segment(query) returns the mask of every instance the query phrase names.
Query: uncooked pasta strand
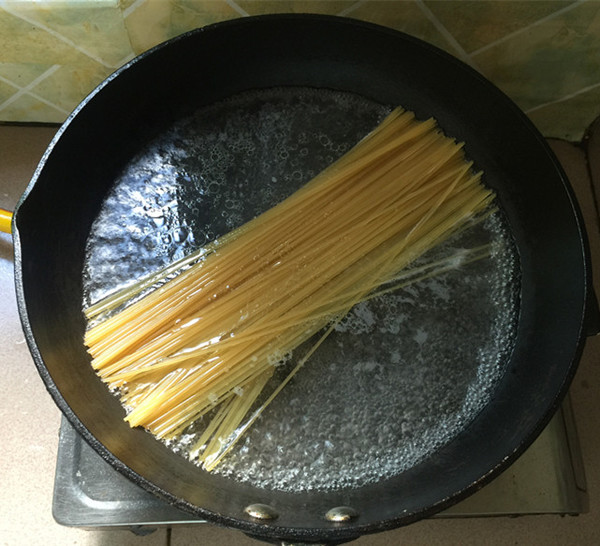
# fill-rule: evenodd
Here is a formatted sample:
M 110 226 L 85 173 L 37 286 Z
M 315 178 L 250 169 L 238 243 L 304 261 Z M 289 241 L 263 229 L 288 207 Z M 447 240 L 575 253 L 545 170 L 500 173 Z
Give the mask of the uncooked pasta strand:
M 325 339 L 335 325 L 356 303 L 387 292 L 403 282 L 399 277 L 405 266 L 465 226 L 468 220 L 484 213 L 494 194 L 482 186 L 479 175 L 471 172 L 472 165 L 465 161 L 461 145 L 441 134 L 434 121 L 418 122 L 412 113 L 396 109 L 371 133 L 345 155 L 284 201 L 185 259 L 93 305 L 87 311 L 88 320 L 94 319 L 84 338 L 99 376 L 113 388 L 122 389 L 122 398 L 128 409 L 126 420 L 133 426 L 144 426 L 159 437 L 168 438 L 179 433 L 218 404 L 219 409 L 199 440 L 196 452 L 207 469 L 213 468 L 254 418 L 241 423 L 274 369 L 274 361 L 306 342 L 319 331 L 325 331 L 282 384 L 274 389 L 260 413 Z M 244 388 L 245 397 L 232 394 Z M 108 318 L 102 316 L 124 306 Z M 472 259 L 485 254 L 473 252 Z
M 96 329 L 97 333 L 91 329 L 87 334 L 88 343 L 94 341 L 94 335 L 103 335 L 105 344 L 111 344 L 116 342 L 119 340 L 112 340 L 107 337 L 106 332 L 112 321 L 110 319 L 102 324 Z M 121 322 L 127 319 L 128 323 L 128 331 L 134 333 L 139 325 L 129 319 L 131 319 L 131 313 L 124 313 L 120 315 Z M 347 191 L 346 200 L 349 201 L 353 196 L 352 191 Z M 177 285 L 177 283 L 171 283 L 171 292 Z M 187 279 L 182 277 L 178 282 L 181 283 Z M 182 294 L 182 299 L 189 296 L 186 294 Z M 417 168 L 421 169 L 425 166 L 417 165 Z M 365 180 L 369 180 L 368 176 Z M 197 286 L 194 290 L 198 290 Z M 127 335 L 127 331 L 126 333 L 123 335 Z M 158 295 L 160 295 L 161 290 Z
M 243 227 L 236 230 L 239 231 L 241 234 L 244 230 Z M 228 239 L 234 239 L 233 237 L 229 236 L 225 237 Z M 208 245 L 214 248 L 215 246 L 219 246 L 214 244 L 212 245 Z M 176 285 L 172 283 L 170 287 L 174 287 Z M 105 324 L 102 328 L 106 328 L 107 324 Z M 420 144 L 423 145 L 423 143 Z M 277 208 L 276 206 L 275 208 Z
M 161 341 L 160 343 L 162 343 Z

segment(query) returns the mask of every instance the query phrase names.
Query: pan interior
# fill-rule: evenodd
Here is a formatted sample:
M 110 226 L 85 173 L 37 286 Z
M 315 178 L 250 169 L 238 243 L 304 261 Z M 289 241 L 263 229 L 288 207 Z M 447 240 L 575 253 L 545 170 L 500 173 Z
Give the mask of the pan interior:
M 514 341 L 518 311 L 518 258 L 501 210 L 422 258 L 414 267 L 436 262 L 452 264 L 449 270 L 381 297 L 356 305 L 216 471 L 228 478 L 262 488 L 293 492 L 357 487 L 390 477 L 409 469 L 457 436 L 489 401 L 504 370 Z M 278 88 L 242 93 L 178 121 L 168 131 L 145 147 L 124 169 L 107 198 L 89 236 L 84 271 L 84 306 L 213 240 L 281 201 L 354 145 L 387 114 L 391 108 L 346 92 L 299 88 Z M 195 436 L 192 430 L 171 447 L 184 455 Z M 470 248 L 489 247 L 489 257 L 470 262 Z M 302 346 L 291 358 L 291 363 L 304 354 Z

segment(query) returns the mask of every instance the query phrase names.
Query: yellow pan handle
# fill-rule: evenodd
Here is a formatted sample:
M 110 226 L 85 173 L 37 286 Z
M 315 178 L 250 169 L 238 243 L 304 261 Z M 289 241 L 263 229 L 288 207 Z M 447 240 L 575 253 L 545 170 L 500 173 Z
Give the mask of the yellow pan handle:
M 12 212 L 5 210 L 0 208 L 0 232 L 10 233 L 12 232 L 11 228 Z

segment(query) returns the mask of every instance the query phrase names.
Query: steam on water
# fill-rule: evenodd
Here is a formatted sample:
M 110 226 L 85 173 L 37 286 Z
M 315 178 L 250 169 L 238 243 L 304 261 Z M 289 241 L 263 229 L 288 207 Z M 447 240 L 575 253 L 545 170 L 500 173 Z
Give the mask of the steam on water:
M 290 491 L 320 490 L 358 486 L 389 477 L 406 470 L 455 437 L 488 402 L 501 375 L 513 341 L 518 307 L 518 262 L 502 215 L 499 211 L 423 258 L 421 263 L 435 262 L 451 255 L 455 268 L 400 290 L 356 305 L 215 472 L 260 487 Z M 297 88 L 250 92 L 204 109 L 174 125 L 171 130 L 147 146 L 125 169 L 107 198 L 90 234 L 84 274 L 84 306 L 200 247 L 279 202 L 352 147 L 387 114 L 390 109 L 350 94 Z M 490 244 L 491 256 L 469 264 L 465 250 Z M 184 453 L 196 436 L 192 430 L 171 446 Z M 291 360 L 302 357 L 300 348 Z

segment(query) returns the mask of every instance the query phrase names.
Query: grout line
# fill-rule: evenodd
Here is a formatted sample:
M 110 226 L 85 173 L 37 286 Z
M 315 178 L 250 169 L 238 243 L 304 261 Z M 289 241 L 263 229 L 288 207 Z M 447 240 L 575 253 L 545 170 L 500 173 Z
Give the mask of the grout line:
M 544 23 L 569 11 L 588 1 L 586 0 L 576 0 L 575 2 L 548 15 L 536 21 L 525 27 L 521 28 L 475 50 L 470 53 L 471 56 L 475 56 L 495 46 L 513 38 L 514 37 L 528 31 L 532 28 Z
M 71 114 L 71 111 L 66 110 L 51 102 L 35 93 L 29 91 L 28 95 L 45 104 L 51 107 L 67 116 Z
M 242 16 L 246 17 L 251 15 L 242 8 L 233 0 L 224 0 L 226 4 L 227 4 L 236 11 Z
M 441 35 L 454 47 L 461 59 L 475 69 L 479 70 L 476 64 L 471 57 L 458 42 L 448 30 L 428 7 L 424 4 L 423 0 L 415 0 L 417 5 L 425 15 L 433 24 Z
M 563 96 L 557 99 L 546 102 L 525 110 L 525 113 L 528 114 L 544 107 L 562 102 L 568 100 L 586 92 L 596 88 L 600 87 L 600 82 L 582 88 L 572 93 Z
M 344 9 L 337 14 L 339 16 L 345 16 L 356 10 L 358 8 L 363 5 L 368 1 L 366 0 L 358 0 L 353 4 Z
M 13 16 L 18 18 L 34 26 L 43 30 L 52 36 L 62 41 L 88 57 L 108 68 L 113 68 L 115 67 L 107 63 L 99 57 L 85 50 L 85 49 L 78 45 L 70 39 L 62 35 L 58 32 L 35 20 L 21 13 L 16 13 L 13 8 L 9 8 L 7 4 L 2 4 L 2 9 Z
M 118 68 L 122 67 L 124 65 L 136 57 L 136 54 L 132 52 L 132 53 L 129 54 L 116 63 Z
M 130 49 L 131 49 L 131 53 L 127 55 L 116 63 L 116 67 L 121 67 L 136 57 L 135 50 L 133 46 L 130 30 L 127 26 L 125 19 L 126 19 L 135 11 L 141 6 L 146 3 L 146 0 L 135 0 L 128 8 L 122 11 L 123 21 L 125 25 L 126 34 Z
M 50 67 L 24 87 L 16 86 L 20 88 L 20 92 L 26 92 L 32 89 L 39 83 L 57 71 L 62 66 L 55 64 Z
M 17 90 L 21 90 L 23 88 L 18 85 L 14 83 L 6 78 L 0 75 L 0 81 L 9 85 L 17 89 Z
M 31 91 L 36 85 L 57 71 L 60 67 L 60 65 L 53 65 L 39 76 L 32 81 L 25 87 L 21 87 L 0 75 L 0 80 L 18 89 L 18 91 L 2 103 L 0 105 L 0 111 L 4 110 L 8 106 L 23 96 L 28 95 L 45 104 L 67 115 L 70 113 L 65 110 L 32 92 Z
M 139 7 L 143 4 L 146 3 L 146 0 L 135 0 L 129 7 L 124 10 L 123 9 L 122 15 L 124 19 L 126 18 L 132 13 Z

